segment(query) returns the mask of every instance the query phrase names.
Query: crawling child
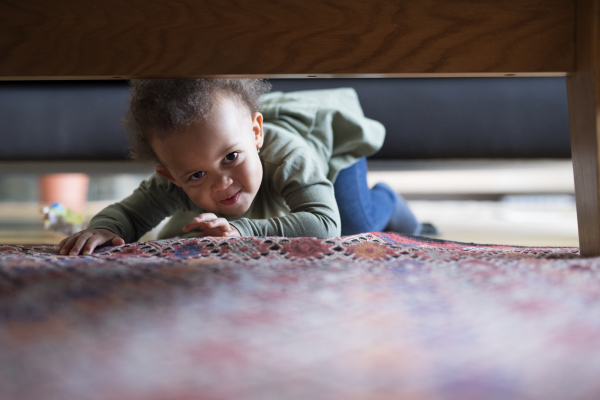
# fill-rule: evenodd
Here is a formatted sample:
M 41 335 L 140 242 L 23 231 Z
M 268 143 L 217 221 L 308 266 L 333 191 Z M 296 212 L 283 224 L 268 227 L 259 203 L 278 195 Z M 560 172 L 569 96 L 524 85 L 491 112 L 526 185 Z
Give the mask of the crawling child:
M 104 209 L 91 220 L 88 228 L 64 239 L 58 246 L 61 255 L 91 254 L 96 247 L 134 242 L 168 216 L 173 216 L 160 233 L 159 238 L 203 236 L 239 237 L 248 236 L 327 237 L 385 230 L 418 235 L 421 227 L 404 200 L 384 183 L 367 188 L 365 157 L 376 152 L 382 145 L 386 130 L 381 124 L 364 116 L 354 89 L 338 89 L 284 93 L 280 92 L 268 93 L 270 85 L 267 81 L 250 79 L 174 79 L 170 80 L 133 80 L 129 110 L 125 118 L 134 160 L 155 162 L 157 172 L 125 199 Z

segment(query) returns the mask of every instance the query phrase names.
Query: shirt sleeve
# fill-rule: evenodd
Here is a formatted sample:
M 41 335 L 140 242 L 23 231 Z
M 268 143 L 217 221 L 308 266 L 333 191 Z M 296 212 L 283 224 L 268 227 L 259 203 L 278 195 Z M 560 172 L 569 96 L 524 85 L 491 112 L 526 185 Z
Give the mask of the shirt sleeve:
M 264 163 L 264 172 L 268 179 L 264 182 L 266 195 L 281 196 L 291 211 L 288 215 L 261 219 L 241 218 L 229 222 L 237 228 L 242 236 L 274 236 L 297 237 L 317 237 L 322 238 L 336 236 L 340 236 L 341 232 L 340 218 L 332 184 L 325 175 L 306 146 L 289 145 L 290 152 L 284 157 L 281 163 Z
M 101 229 L 106 229 L 118 235 L 128 243 L 136 241 L 147 232 L 156 226 L 165 218 L 173 214 L 178 210 L 190 208 L 189 200 L 181 189 L 166 179 L 154 174 L 150 179 L 143 182 L 131 195 L 120 202 L 108 206 L 91 219 L 88 228 Z

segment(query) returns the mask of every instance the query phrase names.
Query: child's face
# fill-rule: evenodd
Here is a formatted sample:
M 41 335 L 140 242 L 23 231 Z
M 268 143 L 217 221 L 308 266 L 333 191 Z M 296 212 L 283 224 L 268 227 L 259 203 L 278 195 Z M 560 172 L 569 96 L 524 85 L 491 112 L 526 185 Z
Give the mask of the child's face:
M 239 215 L 248 210 L 261 184 L 263 172 L 257 149 L 261 147 L 263 142 L 262 117 L 260 113 L 250 114 L 248 110 L 229 98 L 221 97 L 212 114 L 207 120 L 193 124 L 176 132 L 162 140 L 156 139 L 150 144 L 161 163 L 156 169 L 159 174 L 183 189 L 193 202 L 205 211 L 230 215 Z

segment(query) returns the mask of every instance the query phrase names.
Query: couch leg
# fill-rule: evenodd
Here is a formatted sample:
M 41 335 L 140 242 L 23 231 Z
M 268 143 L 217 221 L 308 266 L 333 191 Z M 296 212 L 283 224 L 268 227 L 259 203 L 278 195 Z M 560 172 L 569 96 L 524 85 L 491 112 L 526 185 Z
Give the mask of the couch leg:
M 574 169 L 576 200 L 580 248 L 582 257 L 600 256 L 600 109 L 600 0 L 579 0 L 577 5 L 576 60 L 575 72 L 568 74 L 567 81 L 572 153 Z

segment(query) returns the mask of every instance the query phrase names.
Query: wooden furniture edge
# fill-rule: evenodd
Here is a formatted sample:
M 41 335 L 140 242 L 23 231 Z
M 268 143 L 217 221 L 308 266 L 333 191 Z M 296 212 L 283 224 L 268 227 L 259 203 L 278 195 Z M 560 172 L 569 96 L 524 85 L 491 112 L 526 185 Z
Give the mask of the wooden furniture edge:
M 455 0 L 373 0 L 330 0 L 270 2 L 263 0 L 172 0 L 167 2 L 158 0 L 3 0 L 0 4 L 0 79 L 110 79 L 208 77 L 377 77 L 536 76 L 559 75 L 574 69 L 574 0 L 497 0 L 491 1 Z
M 576 71 L 567 75 L 567 86 L 576 199 L 581 256 L 600 256 L 600 166 L 599 162 L 600 144 L 600 52 L 598 48 L 600 44 L 600 0 L 579 0 L 577 5 L 576 60 Z

